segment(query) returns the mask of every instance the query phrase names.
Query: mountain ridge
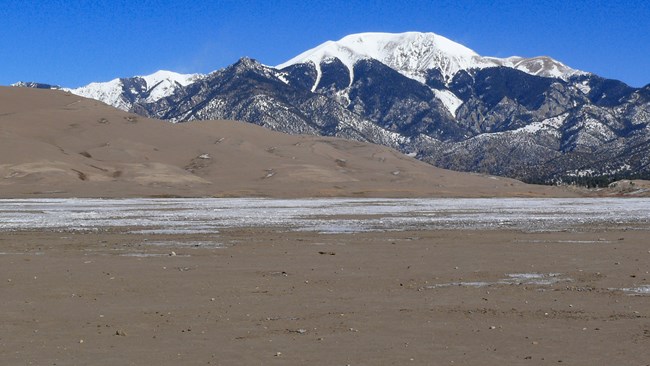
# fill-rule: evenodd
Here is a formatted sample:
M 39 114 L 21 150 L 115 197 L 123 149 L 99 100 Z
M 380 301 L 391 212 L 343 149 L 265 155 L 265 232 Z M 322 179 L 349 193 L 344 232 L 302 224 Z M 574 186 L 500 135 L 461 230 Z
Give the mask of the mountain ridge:
M 484 57 L 472 50 L 435 33 L 406 32 L 397 34 L 385 33 L 361 33 L 348 35 L 337 41 L 328 41 L 293 58 L 275 67 L 280 69 L 300 63 L 312 62 L 317 68 L 320 63 L 332 58 L 339 58 L 351 72 L 351 80 L 354 63 L 362 59 L 369 58 L 377 60 L 400 72 L 406 76 L 422 82 L 426 81 L 425 74 L 428 69 L 439 69 L 445 81 L 449 82 L 457 72 L 464 70 L 501 66 L 514 68 L 534 75 L 566 79 L 572 75 L 584 74 L 584 72 L 572 69 L 558 61 L 546 56 L 540 56 L 529 58 L 514 56 L 506 58 Z
M 555 183 L 581 181 L 586 177 L 644 177 L 650 173 L 649 159 L 642 154 L 644 144 L 650 141 L 650 85 L 643 88 L 633 88 L 619 81 L 605 79 L 590 73 L 572 69 L 560 62 L 544 56 L 528 58 L 514 57 L 503 59 L 480 56 L 470 49 L 435 34 L 410 32 L 401 34 L 365 33 L 347 36 L 338 42 L 328 41 L 275 67 L 265 66 L 252 59 L 243 58 L 231 66 L 197 78 L 185 86 L 179 84 L 171 93 L 151 101 L 146 87 L 140 94 L 122 90 L 120 96 L 127 101 L 121 108 L 146 116 L 177 122 L 208 119 L 238 119 L 286 133 L 334 136 L 387 145 L 434 165 L 456 170 L 502 175 L 534 182 Z M 142 83 L 142 78 L 124 78 L 123 86 Z

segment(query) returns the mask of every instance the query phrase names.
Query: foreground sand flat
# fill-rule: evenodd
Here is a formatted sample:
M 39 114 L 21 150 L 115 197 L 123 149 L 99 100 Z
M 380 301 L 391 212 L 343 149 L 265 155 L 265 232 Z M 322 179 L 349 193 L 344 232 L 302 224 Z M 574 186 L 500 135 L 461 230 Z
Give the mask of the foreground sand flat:
M 142 233 L 141 226 L 84 231 L 0 231 L 0 287 L 2 311 L 0 325 L 0 363 L 50 365 L 82 364 L 97 365 L 136 364 L 177 365 L 181 364 L 252 365 L 460 365 L 646 365 L 650 359 L 650 252 L 647 224 L 613 223 L 606 225 L 578 225 L 561 231 L 491 230 L 470 229 L 340 233 L 323 233 L 278 227 L 223 228 L 211 233 L 166 234 Z

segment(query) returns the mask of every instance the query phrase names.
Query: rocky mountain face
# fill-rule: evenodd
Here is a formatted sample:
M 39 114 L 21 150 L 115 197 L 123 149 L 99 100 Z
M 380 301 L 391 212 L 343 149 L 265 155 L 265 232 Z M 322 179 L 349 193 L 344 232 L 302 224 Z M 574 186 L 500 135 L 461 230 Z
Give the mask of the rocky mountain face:
M 332 98 L 289 83 L 286 74 L 250 59 L 241 59 L 240 61 L 225 69 L 213 73 L 170 96 L 153 103 L 139 104 L 132 110 L 140 114 L 176 122 L 215 119 L 216 115 L 221 118 L 251 122 L 274 130 L 292 134 L 304 134 L 334 136 L 363 141 L 367 141 L 398 148 L 402 140 L 407 141 L 405 137 L 381 128 L 370 120 L 351 111 Z
M 643 88 L 632 88 L 621 82 L 573 69 L 548 57 L 521 58 L 513 57 L 503 59 L 481 56 L 463 46 L 431 33 L 408 33 L 398 34 L 366 33 L 348 36 L 337 42 L 327 42 L 276 67 L 265 66 L 251 59 L 245 58 L 226 68 L 207 75 L 195 76 L 153 97 L 149 87 L 139 88 L 142 78 L 120 79 L 121 86 L 112 98 L 97 98 L 122 109 L 174 122 L 215 119 L 233 119 L 249 122 L 287 133 L 335 136 L 387 145 L 439 167 L 507 176 L 531 182 L 589 182 L 625 178 L 648 178 L 650 174 L 650 85 Z

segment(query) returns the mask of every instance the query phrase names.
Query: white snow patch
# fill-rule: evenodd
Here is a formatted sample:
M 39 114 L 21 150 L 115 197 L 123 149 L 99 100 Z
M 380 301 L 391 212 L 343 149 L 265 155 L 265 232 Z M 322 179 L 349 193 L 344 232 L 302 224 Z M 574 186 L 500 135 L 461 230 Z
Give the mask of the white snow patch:
M 202 77 L 202 74 L 182 74 L 170 71 L 160 70 L 152 74 L 143 76 L 136 76 L 144 79 L 147 83 L 147 85 L 151 87 L 159 83 L 164 81 L 175 82 L 183 86 L 186 86 L 193 82 L 198 78 Z
M 634 294 L 641 295 L 650 294 L 650 285 L 644 285 L 642 286 L 630 288 L 612 288 L 609 290 L 614 290 L 626 292 Z
M 550 273 L 546 274 L 532 273 L 516 273 L 514 274 L 507 274 L 507 278 L 500 281 L 500 283 L 517 284 L 547 285 L 550 285 L 559 282 L 567 282 L 572 280 L 566 277 L 562 277 L 561 273 Z
M 476 229 L 501 229 L 506 222 L 509 228 L 528 231 L 559 231 L 583 225 L 647 225 L 650 221 L 650 199 L 645 198 L 525 199 L 520 198 L 502 199 L 303 199 L 285 200 L 263 199 L 129 199 L 117 200 L 83 199 L 0 199 L 0 232 L 30 230 L 96 231 L 111 228 L 120 228 L 133 234 L 217 234 L 222 228 L 256 227 L 278 228 L 278 230 L 335 231 L 373 231 L 453 229 L 467 230 Z
M 288 85 L 289 83 L 288 79 L 286 78 L 287 74 L 285 73 L 278 73 L 276 76 L 284 83 Z
M 166 257 L 170 256 L 170 254 L 152 253 L 125 253 L 120 255 L 120 256 L 127 257 L 146 258 L 153 257 Z M 190 255 L 174 255 L 172 256 L 181 257 L 190 257 Z
M 589 85 L 588 80 L 585 80 L 580 83 L 576 84 L 576 86 L 580 91 L 586 95 L 591 91 L 591 87 Z
M 603 244 L 612 243 L 611 241 L 605 240 L 517 240 L 517 242 L 524 243 L 556 243 L 577 244 Z
M 447 287 L 453 287 L 457 286 L 462 287 L 483 287 L 503 285 L 529 285 L 548 286 L 560 282 L 569 282 L 573 280 L 558 273 L 550 273 L 546 274 L 534 273 L 516 273 L 514 274 L 506 274 L 506 278 L 491 282 L 481 281 L 456 282 L 437 284 L 426 286 L 425 288 L 431 289 Z
M 436 97 L 442 102 L 453 117 L 455 118 L 457 109 L 463 104 L 463 101 L 459 98 L 452 92 L 448 90 L 444 90 L 432 89 Z
M 173 240 L 168 241 L 147 241 L 142 243 L 143 245 L 156 246 L 166 247 L 203 248 L 224 248 L 223 244 L 217 242 L 209 241 L 189 241 Z
M 438 284 L 427 286 L 426 287 L 426 288 L 431 289 L 437 288 L 452 287 L 473 287 L 477 288 L 491 286 L 496 284 L 496 282 L 485 282 L 477 281 L 475 282 L 454 282 Z
M 562 126 L 568 115 L 568 113 L 546 119 L 540 122 L 535 122 L 521 128 L 515 130 L 512 132 L 520 132 L 532 134 L 543 130 L 558 130 Z

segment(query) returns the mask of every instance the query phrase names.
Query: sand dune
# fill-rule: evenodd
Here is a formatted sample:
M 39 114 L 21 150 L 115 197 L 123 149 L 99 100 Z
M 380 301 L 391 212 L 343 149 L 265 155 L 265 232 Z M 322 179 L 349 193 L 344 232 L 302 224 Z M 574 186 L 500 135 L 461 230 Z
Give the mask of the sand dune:
M 381 146 L 332 138 L 308 136 L 289 136 L 246 123 L 229 121 L 209 121 L 180 124 L 176 125 L 123 112 L 99 102 L 59 91 L 0 87 L 0 197 L 70 197 L 197 196 L 271 196 L 275 197 L 352 196 L 402 197 L 425 196 L 570 196 L 577 193 L 552 187 L 526 185 L 516 180 L 455 172 L 436 168 Z

